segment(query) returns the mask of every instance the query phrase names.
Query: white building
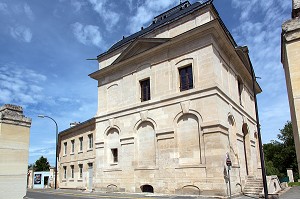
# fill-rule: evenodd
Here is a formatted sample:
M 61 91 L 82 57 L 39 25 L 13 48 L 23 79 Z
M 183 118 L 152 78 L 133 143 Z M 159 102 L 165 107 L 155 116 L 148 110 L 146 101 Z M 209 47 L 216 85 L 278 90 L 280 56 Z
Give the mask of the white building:
M 107 51 L 98 56 L 99 70 L 89 75 L 98 82 L 98 110 L 95 119 L 94 143 L 93 148 L 94 159 L 86 167 L 92 170 L 92 179 L 89 179 L 92 189 L 125 191 L 130 192 L 144 192 L 213 195 L 227 195 L 227 174 L 224 157 L 229 154 L 233 163 L 231 170 L 232 192 L 238 194 L 245 189 L 246 182 L 260 177 L 260 160 L 257 140 L 254 95 L 252 87 L 251 65 L 247 47 L 239 47 L 226 28 L 211 1 L 191 4 L 187 1 L 153 18 L 150 26 L 116 43 Z M 74 136 L 71 129 L 64 131 L 64 139 L 60 140 L 62 150 L 71 146 Z M 60 173 L 64 173 L 63 168 L 70 168 L 61 156 Z M 73 183 L 68 177 L 64 183 L 65 188 Z M 255 82 L 257 93 L 261 92 L 259 85 Z M 66 158 L 72 154 L 66 153 Z M 81 180 L 75 177 L 74 181 Z

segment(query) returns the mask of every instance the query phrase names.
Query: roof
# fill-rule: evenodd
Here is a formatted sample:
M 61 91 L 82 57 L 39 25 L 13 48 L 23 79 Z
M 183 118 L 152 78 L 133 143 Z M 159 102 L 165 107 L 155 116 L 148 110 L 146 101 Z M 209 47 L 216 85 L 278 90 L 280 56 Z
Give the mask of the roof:
M 197 2 L 193 4 L 191 4 L 187 1 L 186 1 L 155 17 L 154 18 L 152 24 L 146 28 L 142 29 L 139 31 L 121 40 L 116 43 L 107 51 L 97 56 L 98 59 L 125 45 L 137 38 L 142 36 L 156 29 L 161 26 L 172 22 L 178 19 L 188 15 L 197 10 L 204 7 L 205 6 L 210 4 L 212 5 L 213 0 L 209 0 L 203 3 Z
M 59 136 L 61 136 L 65 134 L 67 134 L 73 130 L 77 129 L 77 130 L 84 127 L 89 125 L 90 124 L 96 123 L 95 122 L 95 118 L 90 118 L 92 119 L 89 119 L 74 126 L 64 130 L 60 132 L 59 131 Z

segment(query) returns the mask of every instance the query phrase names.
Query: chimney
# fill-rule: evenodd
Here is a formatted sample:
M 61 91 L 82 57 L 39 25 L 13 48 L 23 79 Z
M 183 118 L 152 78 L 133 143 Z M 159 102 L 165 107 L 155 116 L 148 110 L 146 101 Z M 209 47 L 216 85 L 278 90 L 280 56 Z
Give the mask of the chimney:
M 70 124 L 70 128 L 78 125 L 79 124 L 81 123 L 79 122 L 73 122 L 71 123 Z
M 292 18 L 298 18 L 300 15 L 300 0 L 294 0 L 292 1 L 293 3 Z

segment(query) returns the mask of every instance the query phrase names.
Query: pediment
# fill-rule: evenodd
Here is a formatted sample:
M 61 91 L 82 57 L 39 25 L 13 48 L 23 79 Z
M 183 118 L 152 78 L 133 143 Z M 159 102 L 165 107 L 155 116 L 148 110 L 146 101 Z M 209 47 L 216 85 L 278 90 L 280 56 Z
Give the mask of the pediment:
M 112 64 L 113 65 L 123 61 L 132 57 L 139 54 L 149 50 L 162 44 L 170 40 L 169 38 L 138 38 L 127 47 L 121 54 Z

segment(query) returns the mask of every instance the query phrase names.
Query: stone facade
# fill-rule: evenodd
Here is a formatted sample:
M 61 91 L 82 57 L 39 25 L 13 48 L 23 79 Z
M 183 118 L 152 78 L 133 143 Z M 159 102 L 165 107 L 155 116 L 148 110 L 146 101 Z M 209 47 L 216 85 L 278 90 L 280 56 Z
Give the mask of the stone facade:
M 31 120 L 23 115 L 23 111 L 22 107 L 13 105 L 6 104 L 0 108 L 0 142 L 1 146 L 0 151 L 0 187 L 1 185 L 0 194 L 0 198 L 18 199 L 23 198 L 26 194 L 27 176 L 27 172 L 29 149 L 29 143 Z
M 95 122 L 94 118 L 84 122 L 76 125 L 65 131 L 59 132 L 59 147 L 58 176 L 58 182 L 59 188 L 85 189 L 91 189 L 92 184 L 88 184 L 90 183 L 89 179 L 93 177 L 92 173 L 88 173 L 93 166 L 95 157 L 94 141 L 93 141 L 95 134 Z
M 98 82 L 98 110 L 95 119 L 95 149 L 93 189 L 100 190 L 115 190 L 131 192 L 145 192 L 208 195 L 227 195 L 227 179 L 226 154 L 230 154 L 233 164 L 231 170 L 232 190 L 233 194 L 239 194 L 244 187 L 248 176 L 259 177 L 261 172 L 256 127 L 255 109 L 252 86 L 251 65 L 246 47 L 238 47 L 221 20 L 211 1 L 202 4 L 198 2 L 193 4 L 185 2 L 154 18 L 153 24 L 137 33 L 126 38 L 115 44 L 106 52 L 98 56 L 99 70 L 89 75 Z M 262 92 L 260 88 L 256 82 L 256 93 Z
M 299 65 L 300 59 L 300 18 L 298 17 L 300 12 L 299 7 L 299 0 L 293 2 L 293 14 L 294 18 L 285 22 L 282 26 L 282 62 L 285 72 L 286 81 L 289 100 L 291 116 L 294 136 L 295 146 L 297 156 L 298 168 L 300 175 L 300 134 L 299 136 L 300 128 L 300 69 Z

